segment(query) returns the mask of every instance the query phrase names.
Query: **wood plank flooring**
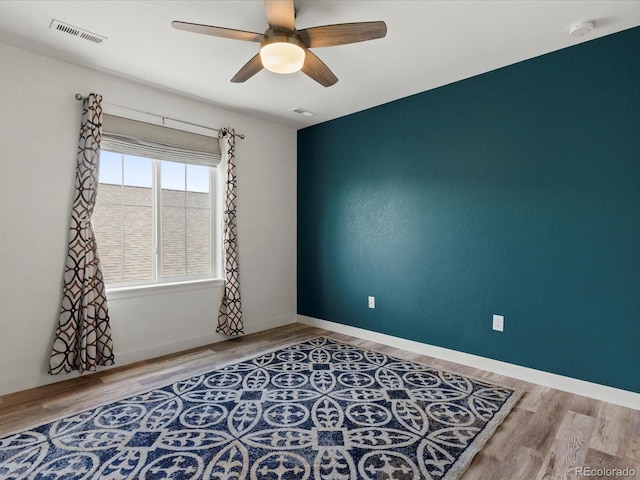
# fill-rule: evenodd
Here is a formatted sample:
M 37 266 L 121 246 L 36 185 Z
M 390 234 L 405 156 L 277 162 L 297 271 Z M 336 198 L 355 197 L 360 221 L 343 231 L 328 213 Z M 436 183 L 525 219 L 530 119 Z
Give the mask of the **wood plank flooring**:
M 518 480 L 611 479 L 640 480 L 640 410 L 634 410 L 480 370 L 401 350 L 341 334 L 299 324 L 295 324 L 162 357 L 0 397 L 0 436 L 15 432 L 158 387 L 269 351 L 322 335 L 336 340 L 471 376 L 526 390 L 525 394 L 487 444 L 475 457 L 461 480 Z M 596 475 L 598 469 L 634 470 L 635 474 L 626 476 Z M 589 470 L 590 475 L 576 474 L 576 466 Z

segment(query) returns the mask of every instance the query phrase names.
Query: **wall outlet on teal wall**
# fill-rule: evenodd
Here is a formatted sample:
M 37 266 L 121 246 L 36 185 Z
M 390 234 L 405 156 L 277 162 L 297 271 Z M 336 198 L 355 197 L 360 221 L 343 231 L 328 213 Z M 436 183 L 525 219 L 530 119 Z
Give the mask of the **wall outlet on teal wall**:
M 373 309 L 375 309 L 375 297 L 373 296 L 369 296 L 368 299 L 368 308 Z
M 498 315 L 494 314 L 493 317 L 493 330 L 501 332 L 505 331 L 504 330 L 504 316 L 502 315 Z

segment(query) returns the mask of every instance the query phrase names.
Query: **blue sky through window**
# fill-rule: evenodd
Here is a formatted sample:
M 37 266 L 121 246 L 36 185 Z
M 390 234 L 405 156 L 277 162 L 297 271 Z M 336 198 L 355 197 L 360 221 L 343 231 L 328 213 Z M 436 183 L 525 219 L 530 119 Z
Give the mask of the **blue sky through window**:
M 119 153 L 102 150 L 100 154 L 100 161 L 99 182 L 110 184 L 123 184 L 127 186 L 134 186 L 151 188 L 153 175 L 153 160 L 148 158 L 125 155 Z M 196 165 L 187 165 L 173 162 L 161 161 L 161 167 L 162 177 L 161 181 L 163 189 L 185 190 L 185 174 L 187 191 L 208 193 L 210 191 L 208 167 Z

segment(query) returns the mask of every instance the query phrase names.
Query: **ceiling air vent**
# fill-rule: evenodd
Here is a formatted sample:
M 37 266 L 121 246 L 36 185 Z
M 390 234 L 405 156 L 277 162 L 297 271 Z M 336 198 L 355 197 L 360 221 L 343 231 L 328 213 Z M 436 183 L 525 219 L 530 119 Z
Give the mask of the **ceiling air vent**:
M 57 20 L 53 19 L 50 25 L 50 29 L 53 29 L 60 32 L 64 33 L 89 41 L 98 45 L 108 38 L 103 36 L 102 36 Z
M 317 115 L 317 113 L 313 112 L 312 112 L 301 107 L 296 107 L 296 108 L 292 110 L 292 112 L 305 116 L 309 117 Z

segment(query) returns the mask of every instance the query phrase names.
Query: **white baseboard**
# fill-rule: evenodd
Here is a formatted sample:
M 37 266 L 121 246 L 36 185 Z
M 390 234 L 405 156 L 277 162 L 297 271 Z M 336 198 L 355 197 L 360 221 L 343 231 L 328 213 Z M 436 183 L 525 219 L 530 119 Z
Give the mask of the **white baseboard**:
M 125 365 L 144 360 L 150 359 L 199 347 L 227 340 L 231 337 L 215 333 L 209 334 L 151 347 L 143 350 L 138 350 L 131 352 L 122 352 L 117 354 L 117 361 L 118 365 Z M 280 317 L 265 319 L 255 322 L 248 323 L 245 327 L 245 335 L 251 334 L 289 324 L 296 323 L 296 315 L 293 314 Z
M 226 340 L 230 338 L 216 333 L 212 333 L 193 338 L 183 339 L 174 342 L 153 346 L 138 350 L 126 352 L 116 352 L 116 364 L 112 367 L 99 367 L 98 372 L 108 369 L 158 357 Z M 0 381 L 0 396 L 78 377 L 81 375 L 77 372 L 53 376 L 49 375 L 45 372 L 38 372 L 32 375 L 14 378 Z M 250 334 L 289 324 L 296 323 L 296 314 L 266 319 L 247 324 L 244 334 Z
M 302 315 L 297 315 L 297 322 L 321 328 L 405 350 L 480 369 L 544 386 L 634 409 L 640 409 L 640 394 L 629 391 L 589 382 L 487 358 L 406 339 Z
M 254 324 L 250 325 L 247 329 L 246 334 L 255 333 L 278 327 L 287 325 L 297 323 L 297 314 L 291 314 L 287 315 L 263 320 Z

